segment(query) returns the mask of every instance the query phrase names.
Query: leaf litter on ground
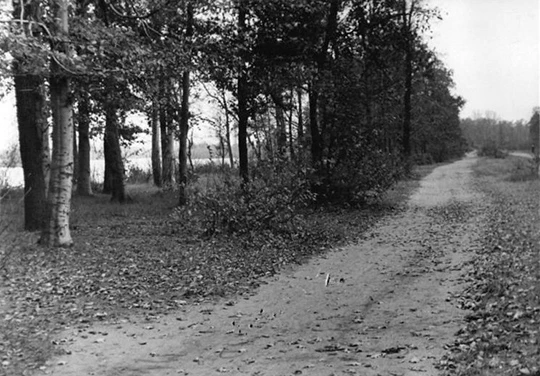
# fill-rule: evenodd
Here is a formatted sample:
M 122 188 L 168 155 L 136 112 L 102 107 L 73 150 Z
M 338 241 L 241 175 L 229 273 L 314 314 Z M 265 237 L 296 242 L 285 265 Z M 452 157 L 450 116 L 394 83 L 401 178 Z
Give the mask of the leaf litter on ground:
M 476 253 L 468 280 L 468 287 L 460 298 L 461 305 L 472 312 L 466 316 L 466 323 L 458 333 L 455 342 L 449 346 L 450 352 L 440 363 L 440 367 L 448 375 L 540 375 L 540 202 L 538 195 L 540 185 L 538 180 L 530 180 L 522 182 L 511 182 L 499 175 L 478 173 L 485 170 L 484 163 L 496 163 L 503 164 L 512 162 L 503 160 L 497 161 L 481 160 L 476 167 L 478 187 L 487 194 L 491 201 L 487 215 L 489 229 L 480 249 Z
M 274 275 L 287 265 L 300 263 L 312 256 L 344 243 L 355 240 L 381 217 L 401 209 L 407 197 L 418 185 L 418 180 L 432 171 L 433 166 L 423 169 L 420 175 L 403 182 L 381 202 L 363 209 L 323 208 L 309 214 L 303 227 L 296 233 L 263 232 L 241 236 L 218 235 L 207 238 L 199 236 L 197 229 L 169 220 L 166 215 L 175 202 L 174 191 L 153 197 L 151 201 L 122 206 L 108 204 L 108 196 L 100 195 L 93 198 L 76 198 L 74 205 L 73 235 L 77 245 L 68 249 L 46 249 L 36 246 L 37 234 L 15 234 L 26 241 L 13 244 L 9 257 L 2 259 L 0 294 L 0 363 L 1 371 L 10 375 L 18 375 L 40 367 L 53 355 L 62 351 L 53 339 L 56 333 L 66 329 L 85 333 L 95 321 L 112 323 L 138 316 L 150 321 L 168 313 L 178 314 L 186 304 L 225 297 L 231 301 L 238 296 L 251 296 L 264 277 Z

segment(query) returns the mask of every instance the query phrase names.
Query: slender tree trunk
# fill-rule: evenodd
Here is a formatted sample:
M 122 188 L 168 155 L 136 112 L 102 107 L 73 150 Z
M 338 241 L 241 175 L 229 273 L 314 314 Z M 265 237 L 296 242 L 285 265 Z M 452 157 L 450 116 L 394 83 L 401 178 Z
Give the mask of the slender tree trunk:
M 127 201 L 127 197 L 125 189 L 125 172 L 121 152 L 119 137 L 118 111 L 112 100 L 108 100 L 106 107 L 106 115 L 105 134 L 104 136 L 106 149 L 105 152 L 105 161 L 109 168 L 111 187 L 111 201 L 115 202 L 124 203 Z
M 412 54 L 409 47 L 407 47 L 406 55 L 405 70 L 405 81 L 404 104 L 403 133 L 402 146 L 405 157 L 410 157 L 411 153 L 411 113 L 412 109 L 411 105 L 412 87 Z
M 221 163 L 222 168 L 226 167 L 225 166 L 226 148 L 226 144 L 225 139 L 221 131 L 221 129 L 218 135 L 220 151 Z
M 90 105 L 89 86 L 87 82 L 79 81 L 78 112 L 78 136 L 79 150 L 77 162 L 77 194 L 80 196 L 92 196 L 91 177 L 91 158 L 90 135 Z M 87 12 L 90 2 L 86 0 L 76 0 L 75 12 L 77 16 L 83 18 L 87 16 Z
M 335 38 L 337 27 L 337 18 L 340 4 L 340 0 L 331 0 L 326 25 L 326 29 L 323 42 L 320 50 L 316 58 L 317 74 L 311 85 L 309 93 L 310 119 L 311 146 L 312 160 L 313 165 L 317 168 L 321 165 L 323 148 L 322 141 L 324 134 L 323 130 L 327 127 L 324 121 L 320 126 L 318 113 L 319 109 L 319 101 L 321 96 L 318 87 L 320 76 L 326 68 L 328 50 L 331 43 Z
M 231 136 L 230 115 L 226 97 L 224 91 L 223 93 L 223 99 L 225 118 L 225 135 L 227 151 L 229 158 L 230 167 L 233 168 L 235 164 L 234 163 L 234 157 L 232 147 Z
M 188 147 L 187 143 L 189 127 L 189 107 L 190 85 L 190 72 L 186 70 L 183 74 L 182 107 L 180 121 L 180 131 L 179 154 L 179 205 L 182 206 L 187 204 L 187 199 L 186 188 L 188 179 L 187 160 Z
M 78 122 L 79 130 L 78 134 L 79 138 L 79 145 L 78 172 L 79 172 L 77 188 L 77 194 L 81 196 L 92 196 L 91 179 L 91 170 L 90 139 L 89 135 L 90 125 L 90 119 L 89 98 L 88 93 L 84 87 L 79 96 L 78 107 Z
M 407 159 L 411 154 L 411 114 L 412 106 L 411 108 L 412 85 L 412 46 L 410 32 L 411 34 L 411 20 L 414 4 L 412 4 L 410 9 L 407 13 L 407 2 L 403 0 L 403 35 L 405 43 L 405 74 L 404 105 L 403 121 L 402 140 L 402 147 L 404 155 Z
M 293 127 L 293 122 L 294 104 L 293 106 L 294 100 L 294 91 L 295 90 L 291 89 L 290 96 L 290 103 L 291 101 L 290 109 L 288 115 L 288 128 L 289 146 L 289 150 L 291 158 L 292 159 L 294 160 L 295 154 L 294 142 Z
M 283 107 L 283 97 L 280 91 L 279 93 L 272 95 L 275 107 L 275 115 L 277 127 L 277 133 L 276 137 L 277 145 L 277 149 L 279 157 L 284 157 L 286 153 L 287 145 L 287 139 L 286 124 Z
M 302 90 L 298 88 L 297 92 L 298 102 L 298 125 L 297 132 L 298 138 L 297 142 L 300 149 L 301 150 L 303 150 L 304 142 L 304 132 L 303 117 L 302 94 Z
M 247 95 L 246 91 L 247 81 L 245 75 L 242 73 L 238 81 L 238 102 L 239 112 L 238 135 L 239 168 L 241 177 L 244 184 L 249 182 L 248 152 L 247 143 L 247 129 L 249 117 L 247 107 Z
M 242 65 L 240 69 L 237 86 L 238 108 L 238 140 L 239 162 L 239 171 L 243 184 L 247 184 L 249 180 L 248 153 L 247 140 L 247 130 L 249 118 L 248 103 L 248 86 L 247 75 L 245 70 L 246 68 Z M 240 0 L 238 8 L 238 28 L 242 38 L 246 32 L 246 16 L 245 1 Z
M 152 162 L 152 172 L 154 184 L 158 187 L 162 187 L 162 171 L 161 160 L 160 139 L 159 116 L 159 105 L 154 102 L 151 112 L 152 143 L 152 152 L 151 156 Z
M 314 166 L 318 166 L 321 163 L 322 153 L 318 120 L 318 101 L 319 95 L 317 90 L 312 86 L 309 92 L 309 106 L 310 124 L 311 148 L 312 162 Z
M 194 144 L 193 136 L 193 132 L 191 132 L 191 137 L 189 138 L 188 147 L 188 154 L 187 154 L 190 167 L 190 168 L 192 172 L 194 171 L 194 167 L 192 157 L 192 148 Z
M 111 194 L 113 189 L 112 184 L 112 180 L 111 163 L 109 162 L 110 158 L 109 147 L 105 135 L 104 137 L 104 150 L 104 179 L 102 193 L 107 194 Z
M 74 123 L 73 128 L 73 166 L 74 164 L 73 171 L 73 185 L 77 186 L 78 181 L 79 177 L 79 160 L 77 138 L 77 128 Z
M 179 205 L 182 206 L 187 204 L 187 199 L 186 188 L 188 180 L 187 158 L 188 154 L 188 145 L 187 145 L 189 126 L 189 110 L 190 88 L 190 70 L 186 69 L 183 74 L 182 81 L 182 103 L 179 126 L 180 130 L 179 151 Z M 187 22 L 186 37 L 189 41 L 193 34 L 193 11 L 192 2 L 187 2 Z
M 42 121 L 40 122 L 41 126 L 42 150 L 42 157 L 41 155 L 42 162 L 42 166 L 45 182 L 45 194 L 47 197 L 49 187 L 50 179 L 51 159 L 50 136 L 50 127 L 46 119 L 46 111 L 43 111 L 44 117 Z
M 161 141 L 162 163 L 162 185 L 170 189 L 174 183 L 174 137 L 171 118 L 168 109 L 168 105 L 161 103 L 159 114 L 160 121 Z M 168 92 L 168 88 L 163 85 L 163 89 L 161 99 L 163 101 Z
M 533 175 L 534 176 L 538 177 L 540 173 L 540 109 L 536 109 L 529 123 L 529 129 L 531 142 L 534 156 L 534 160 Z
M 47 189 L 45 175 L 44 162 L 45 146 L 42 131 L 47 126 L 44 111 L 45 100 L 43 90 L 43 80 L 37 76 L 15 74 L 14 80 L 17 108 L 17 115 L 19 134 L 19 142 L 24 178 L 24 228 L 29 231 L 41 230 L 44 224 L 47 204 Z M 14 71 L 18 71 L 15 66 Z
M 51 168 L 51 178 L 48 199 L 49 210 L 48 215 L 48 221 L 43 230 L 40 242 L 45 245 L 67 247 L 73 244 L 69 226 L 73 176 L 73 115 L 70 88 L 70 80 L 65 74 L 54 59 L 51 64 L 51 77 L 50 81 L 51 103 L 53 109 L 53 154 Z M 68 0 L 57 0 L 57 18 L 58 36 L 68 34 Z M 60 43 L 59 50 L 68 53 L 68 48 Z

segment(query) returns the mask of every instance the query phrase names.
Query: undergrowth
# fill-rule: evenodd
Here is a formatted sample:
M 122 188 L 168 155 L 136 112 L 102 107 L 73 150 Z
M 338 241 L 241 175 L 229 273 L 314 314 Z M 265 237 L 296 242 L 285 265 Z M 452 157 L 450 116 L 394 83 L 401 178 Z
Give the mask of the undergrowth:
M 525 158 L 513 156 L 508 156 L 503 162 L 498 158 L 483 158 L 479 164 L 475 168 L 475 174 L 480 177 L 484 178 L 489 177 L 495 177 L 499 180 L 513 182 L 522 182 L 535 180 L 537 177 L 534 172 L 535 165 L 533 160 Z

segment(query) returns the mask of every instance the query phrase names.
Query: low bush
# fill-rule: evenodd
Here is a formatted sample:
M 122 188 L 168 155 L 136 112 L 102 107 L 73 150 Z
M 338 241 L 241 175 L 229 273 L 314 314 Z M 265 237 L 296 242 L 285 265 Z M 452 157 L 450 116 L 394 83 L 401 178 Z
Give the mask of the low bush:
M 482 177 L 502 177 L 503 180 L 511 182 L 521 182 L 533 180 L 538 178 L 534 171 L 535 167 L 534 161 L 519 157 L 511 156 L 505 159 L 497 158 L 482 160 L 482 163 L 478 163 L 475 167 L 475 175 Z
M 130 184 L 147 183 L 152 180 L 152 173 L 150 169 L 142 169 L 141 167 L 134 165 L 128 165 L 126 173 L 126 182 Z
M 505 151 L 500 149 L 497 145 L 493 144 L 486 144 L 479 149 L 478 155 L 481 156 L 500 159 L 505 158 L 508 156 L 508 152 Z
M 436 163 L 433 157 L 432 154 L 428 153 L 423 153 L 419 154 L 415 154 L 413 157 L 413 161 L 414 165 L 428 165 Z
M 532 160 L 524 160 L 520 158 L 514 162 L 514 168 L 506 179 L 511 182 L 523 182 L 538 179 L 538 175 L 535 173 L 536 163 Z
M 317 194 L 319 202 L 353 206 L 360 206 L 380 199 L 385 192 L 389 189 L 402 177 L 408 172 L 407 163 L 396 154 L 388 153 L 378 150 L 374 150 L 353 156 L 338 164 L 332 161 L 327 161 L 324 172 L 316 176 L 314 180 L 314 190 Z
M 187 206 L 177 209 L 173 215 L 181 223 L 189 222 L 202 230 L 205 235 L 212 235 L 217 233 L 236 234 L 247 234 L 267 230 L 278 231 L 289 231 L 300 218 L 297 209 L 308 206 L 314 199 L 314 195 L 310 191 L 310 185 L 305 171 L 296 170 L 291 166 L 280 166 L 280 173 L 276 174 L 274 170 L 277 166 L 260 166 L 249 183 L 242 185 L 235 175 L 223 174 L 221 180 L 203 190 L 199 189 L 192 192 L 192 199 Z
M 203 174 L 226 173 L 232 173 L 236 170 L 227 164 L 223 165 L 222 164 L 218 164 L 212 161 L 209 161 L 211 162 L 196 165 L 194 166 L 193 171 L 194 174 Z

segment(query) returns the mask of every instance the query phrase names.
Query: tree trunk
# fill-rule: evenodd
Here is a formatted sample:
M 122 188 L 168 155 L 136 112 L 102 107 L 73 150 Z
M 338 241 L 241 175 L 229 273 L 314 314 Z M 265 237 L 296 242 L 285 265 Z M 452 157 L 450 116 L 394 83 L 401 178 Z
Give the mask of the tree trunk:
M 14 56 L 13 70 L 19 137 L 19 146 L 23 170 L 24 182 L 24 228 L 28 231 L 42 230 L 46 221 L 47 205 L 47 194 L 50 166 L 49 133 L 45 108 L 45 88 L 43 78 L 23 72 L 21 68 L 25 62 L 26 56 Z M 31 19 L 41 12 L 39 3 L 33 2 L 13 2 L 13 14 L 16 20 L 24 15 L 24 19 Z M 35 25 L 21 23 L 20 26 L 25 34 L 40 36 L 41 29 Z
M 193 132 L 191 132 L 191 137 L 189 138 L 187 155 L 191 171 L 193 172 L 194 171 L 194 167 L 192 157 L 192 148 L 194 144 L 193 136 Z
M 224 92 L 223 93 L 223 99 L 225 118 L 225 135 L 227 151 L 229 158 L 230 167 L 233 168 L 234 166 L 234 157 L 232 149 L 231 135 L 230 116 L 229 110 L 227 102 L 227 99 Z
M 49 187 L 50 179 L 51 160 L 50 137 L 50 127 L 46 119 L 46 111 L 43 111 L 44 117 L 42 121 L 40 122 L 41 126 L 42 151 L 41 155 L 42 165 L 45 183 L 45 196 L 47 196 Z
M 186 186 L 187 186 L 187 157 L 188 147 L 187 142 L 189 127 L 189 107 L 190 85 L 190 72 L 186 70 L 183 74 L 182 106 L 181 110 L 180 125 L 179 161 L 179 205 L 182 206 L 187 204 Z
M 90 139 L 89 134 L 90 124 L 90 120 L 89 97 L 85 87 L 83 87 L 79 96 L 78 107 L 78 124 L 79 128 L 78 131 L 79 140 L 78 173 L 77 194 L 81 196 L 92 196 L 91 179 L 91 170 Z
M 78 181 L 79 177 L 79 162 L 77 136 L 77 130 L 75 124 L 73 126 L 73 167 L 73 185 L 77 186 Z
M 188 180 L 187 160 L 188 150 L 187 139 L 188 141 L 189 121 L 189 110 L 190 88 L 190 73 L 189 69 L 186 69 L 183 74 L 182 81 L 182 104 L 179 125 L 180 130 L 179 151 L 179 182 L 178 186 L 179 190 L 179 205 L 182 206 L 187 204 L 187 199 L 186 188 Z M 187 20 L 186 39 L 189 41 L 193 34 L 193 8 L 191 2 L 188 2 L 187 7 Z
M 319 95 L 317 90 L 312 86 L 309 92 L 309 105 L 310 125 L 311 147 L 312 162 L 313 166 L 317 166 L 321 163 L 322 153 L 318 121 L 318 99 Z
M 109 171 L 111 194 L 111 201 L 115 202 L 124 203 L 126 202 L 127 198 L 125 190 L 125 172 L 121 152 L 119 137 L 119 130 L 117 107 L 112 102 L 112 100 L 108 100 L 106 106 L 106 119 L 104 141 L 105 139 L 105 162 L 109 167 Z
M 402 146 L 405 157 L 410 157 L 411 153 L 411 114 L 412 106 L 411 108 L 412 85 L 412 54 L 410 50 L 410 46 L 408 46 L 406 51 L 405 72 L 405 81 L 404 104 L 403 133 Z
M 104 134 L 104 177 L 102 193 L 105 194 L 111 194 L 113 189 L 112 186 L 112 175 L 110 163 L 108 157 L 108 144 Z
M 303 117 L 302 96 L 302 90 L 298 88 L 297 92 L 298 102 L 298 119 L 297 132 L 298 138 L 297 142 L 300 149 L 301 150 L 303 150 L 304 142 L 304 132 Z
M 221 165 L 223 169 L 225 166 L 226 149 L 225 140 L 224 136 L 222 135 L 221 128 L 218 134 L 219 142 L 219 148 L 221 160 Z
M 171 117 L 168 110 L 168 105 L 161 103 L 159 114 L 160 121 L 161 139 L 162 165 L 162 185 L 170 189 L 174 183 L 174 135 L 172 127 Z M 168 92 L 166 89 L 160 99 L 163 101 Z
M 159 116 L 159 107 L 156 100 L 152 106 L 151 115 L 152 141 L 152 152 L 151 156 L 152 162 L 152 172 L 154 184 L 158 187 L 162 187 L 162 171 L 161 160 L 160 139 Z
M 326 25 L 325 34 L 321 48 L 316 57 L 317 73 L 309 89 L 310 123 L 312 164 L 318 169 L 322 160 L 323 147 L 322 142 L 324 135 L 323 129 L 327 128 L 324 122 L 319 126 L 318 116 L 320 92 L 318 87 L 320 76 L 326 68 L 327 55 L 330 44 L 335 38 L 337 29 L 337 18 L 340 4 L 340 0 L 331 0 Z
M 286 124 L 283 107 L 284 106 L 283 99 L 281 92 L 277 92 L 279 93 L 272 95 L 275 107 L 275 115 L 277 127 L 277 133 L 276 138 L 278 155 L 281 159 L 285 156 L 287 147 L 287 139 Z
M 47 204 L 47 190 L 44 165 L 45 143 L 49 140 L 44 140 L 43 131 L 47 126 L 44 110 L 45 100 L 43 90 L 43 80 L 37 76 L 16 74 L 16 63 L 14 67 L 15 75 L 14 80 L 16 99 L 20 149 L 24 178 L 24 228 L 29 231 L 41 230 L 44 224 Z
M 67 247 L 73 244 L 69 226 L 73 176 L 73 118 L 70 88 L 70 80 L 65 74 L 54 59 L 51 63 L 51 77 L 50 81 L 51 103 L 53 110 L 53 154 L 51 168 L 51 178 L 48 199 L 49 212 L 46 225 L 43 230 L 40 242 L 45 245 L 57 247 Z M 57 23 L 59 36 L 68 34 L 68 0 L 58 0 L 56 4 L 57 8 Z M 68 49 L 64 44 L 60 44 L 59 49 L 67 53 Z
M 247 184 L 249 180 L 248 153 L 247 142 L 247 130 L 249 118 L 248 103 L 248 86 L 247 75 L 245 71 L 246 68 L 242 65 L 239 73 L 237 86 L 238 108 L 238 140 L 239 162 L 239 172 L 243 184 Z M 241 38 L 244 37 L 246 30 L 246 11 L 244 1 L 240 1 L 239 4 L 238 27 Z
M 289 152 L 292 160 L 294 160 L 295 154 L 294 140 L 293 127 L 293 123 L 294 107 L 293 102 L 294 104 L 294 91 L 295 90 L 291 89 L 290 96 L 290 109 L 288 115 L 288 126 L 289 148 Z
M 538 177 L 540 173 L 540 109 L 535 108 L 534 113 L 529 123 L 529 128 L 531 145 L 534 156 L 534 160 L 533 175 Z
M 403 0 L 403 36 L 405 44 L 405 76 L 404 101 L 403 126 L 402 135 L 402 147 L 405 158 L 409 158 L 411 154 L 411 107 L 412 85 L 412 46 L 410 34 L 411 32 L 411 19 L 414 8 L 414 4 L 412 4 L 410 9 L 407 13 L 407 2 Z

